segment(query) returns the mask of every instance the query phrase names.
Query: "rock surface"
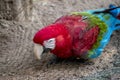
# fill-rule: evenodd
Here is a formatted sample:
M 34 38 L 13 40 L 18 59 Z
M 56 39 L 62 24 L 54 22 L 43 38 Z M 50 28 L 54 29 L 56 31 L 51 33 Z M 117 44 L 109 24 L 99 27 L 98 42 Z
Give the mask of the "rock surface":
M 53 22 L 59 17 L 73 11 L 81 11 L 89 9 L 95 9 L 103 7 L 107 8 L 110 3 L 112 3 L 118 5 L 120 4 L 120 0 L 105 0 L 101 1 L 89 0 L 91 1 L 85 0 L 68 0 L 70 1 L 64 0 L 34 0 L 33 22 L 20 22 L 10 21 L 0 20 L 0 80 L 111 80 L 119 80 L 120 78 L 120 31 L 118 31 L 114 32 L 109 43 L 103 52 L 103 53 L 99 58 L 89 61 L 86 63 L 81 63 L 74 60 L 67 60 L 63 62 L 57 63 L 59 64 L 54 64 L 48 67 L 46 67 L 46 63 L 50 60 L 51 56 L 52 55 L 47 55 L 43 56 L 46 57 L 40 61 L 39 61 L 34 58 L 33 51 L 33 44 L 32 39 L 34 35 L 35 32 L 42 27 L 49 24 Z

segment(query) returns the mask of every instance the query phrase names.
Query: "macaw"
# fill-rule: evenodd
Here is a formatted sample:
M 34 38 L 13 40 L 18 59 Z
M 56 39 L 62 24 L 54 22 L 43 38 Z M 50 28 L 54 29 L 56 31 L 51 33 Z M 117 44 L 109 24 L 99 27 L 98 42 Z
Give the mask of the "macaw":
M 73 12 L 67 15 L 61 17 L 51 24 L 46 26 L 38 31 L 35 35 L 33 39 L 34 44 L 35 42 L 35 46 L 34 48 L 35 54 L 38 59 L 41 59 L 41 56 L 45 51 L 50 52 L 60 58 L 65 58 L 76 57 L 82 58 L 80 57 L 91 59 L 96 58 L 101 55 L 101 54 L 105 47 L 108 43 L 110 39 L 110 37 L 113 32 L 114 31 L 120 29 L 120 7 L 117 7 L 113 5 L 111 5 L 110 4 L 109 9 L 101 8 L 103 9 L 90 10 L 82 12 Z

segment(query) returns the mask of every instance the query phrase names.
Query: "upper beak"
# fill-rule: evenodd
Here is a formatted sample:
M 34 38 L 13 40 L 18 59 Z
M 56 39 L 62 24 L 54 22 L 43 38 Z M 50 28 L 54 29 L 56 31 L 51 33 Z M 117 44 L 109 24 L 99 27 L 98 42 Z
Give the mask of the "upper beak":
M 35 44 L 34 47 L 34 52 L 35 56 L 39 61 L 42 57 L 42 54 L 47 53 L 51 50 L 51 49 L 43 47 L 43 46 L 39 44 Z

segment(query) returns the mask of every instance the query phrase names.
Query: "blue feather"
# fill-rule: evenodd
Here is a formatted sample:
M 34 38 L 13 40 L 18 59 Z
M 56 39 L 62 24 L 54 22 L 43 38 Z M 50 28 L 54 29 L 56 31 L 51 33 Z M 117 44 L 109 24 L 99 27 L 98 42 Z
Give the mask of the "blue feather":
M 98 17 L 103 21 L 105 22 L 108 27 L 108 29 L 106 33 L 104 35 L 103 39 L 102 39 L 98 48 L 94 49 L 92 55 L 91 54 L 89 58 L 95 58 L 101 55 L 102 52 L 108 43 L 110 39 L 110 37 L 114 30 L 116 30 L 120 29 L 120 20 L 115 17 L 119 14 L 120 14 L 120 8 L 116 8 L 116 9 L 110 11 L 110 13 L 104 13 L 94 14 L 95 11 L 101 11 L 99 12 L 106 10 L 104 8 L 102 9 L 92 10 L 86 11 L 89 13 Z M 111 8 L 115 8 L 117 6 L 112 5 L 108 6 Z M 103 16 L 106 16 L 110 18 L 108 19 L 107 19 Z

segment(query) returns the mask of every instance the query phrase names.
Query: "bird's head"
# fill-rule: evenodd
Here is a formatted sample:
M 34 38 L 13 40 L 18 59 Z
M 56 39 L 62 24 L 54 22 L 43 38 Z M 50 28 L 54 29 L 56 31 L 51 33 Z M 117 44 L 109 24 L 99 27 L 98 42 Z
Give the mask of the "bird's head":
M 37 32 L 34 37 L 33 40 L 35 44 L 34 48 L 34 52 L 37 58 L 37 59 L 41 59 L 42 54 L 44 53 L 48 53 L 50 51 L 56 51 L 54 50 L 59 48 L 57 47 L 64 47 L 62 46 L 66 45 L 66 40 L 65 42 L 66 39 L 64 38 L 69 37 L 68 32 L 66 28 L 63 24 L 60 24 L 56 23 L 58 24 L 53 24 L 45 27 Z

